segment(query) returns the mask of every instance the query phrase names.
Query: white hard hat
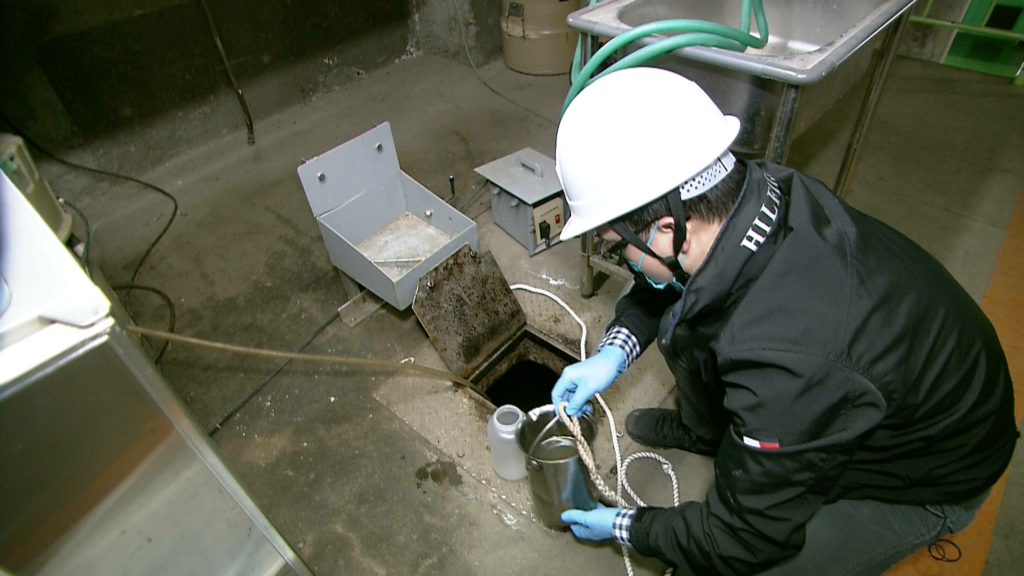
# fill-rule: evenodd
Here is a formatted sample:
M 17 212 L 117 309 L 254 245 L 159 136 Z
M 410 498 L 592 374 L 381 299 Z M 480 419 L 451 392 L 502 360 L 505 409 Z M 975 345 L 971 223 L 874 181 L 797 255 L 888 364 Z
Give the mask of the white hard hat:
M 570 103 L 559 124 L 556 137 L 556 170 L 572 214 L 561 232 L 560 239 L 566 240 L 598 227 L 651 202 L 699 174 L 727 150 L 739 131 L 740 121 L 732 116 L 725 116 L 697 84 L 675 73 L 663 69 L 639 67 L 616 71 L 593 82 Z

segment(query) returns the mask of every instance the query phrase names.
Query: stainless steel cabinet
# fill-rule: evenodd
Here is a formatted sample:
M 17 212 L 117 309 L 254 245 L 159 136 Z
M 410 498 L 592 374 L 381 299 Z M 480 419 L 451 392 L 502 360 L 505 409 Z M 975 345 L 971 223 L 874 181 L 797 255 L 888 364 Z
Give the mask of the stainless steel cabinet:
M 304 564 L 248 496 L 151 361 L 110 316 L 108 302 L 8 179 L 0 172 L 0 274 L 10 287 L 11 305 L 0 317 L 0 572 L 15 574 L 311 574 Z

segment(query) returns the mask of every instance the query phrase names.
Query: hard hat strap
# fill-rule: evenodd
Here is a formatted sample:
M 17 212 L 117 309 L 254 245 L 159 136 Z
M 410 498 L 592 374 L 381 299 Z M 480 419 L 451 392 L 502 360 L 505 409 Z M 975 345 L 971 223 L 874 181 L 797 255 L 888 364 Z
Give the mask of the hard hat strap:
M 688 218 L 683 202 L 680 195 L 675 193 L 668 193 L 668 198 L 670 210 L 672 214 L 674 222 L 673 239 L 673 255 L 677 256 L 681 251 L 687 235 L 686 222 Z
M 675 257 L 670 258 L 664 257 L 658 254 L 630 228 L 624 222 L 619 221 L 611 223 L 611 228 L 621 236 L 624 240 L 633 245 L 649 256 L 656 259 L 664 264 L 672 273 L 674 278 L 685 285 L 687 275 L 683 270 L 681 265 L 678 259 L 678 255 L 682 247 L 682 242 L 679 242 L 679 248 L 674 252 Z M 682 227 L 683 233 L 683 237 L 685 240 L 685 218 Z M 681 227 L 677 223 L 676 230 Z M 675 239 L 673 243 L 675 245 Z

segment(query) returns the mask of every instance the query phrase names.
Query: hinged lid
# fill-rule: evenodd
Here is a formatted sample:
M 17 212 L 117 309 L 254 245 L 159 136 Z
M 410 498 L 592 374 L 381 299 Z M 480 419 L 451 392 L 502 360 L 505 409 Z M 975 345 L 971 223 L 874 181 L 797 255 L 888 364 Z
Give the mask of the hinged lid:
M 529 147 L 476 168 L 477 173 L 528 204 L 533 205 L 553 196 L 562 191 L 562 186 L 555 171 L 555 161 Z
M 465 245 L 460 250 L 420 278 L 413 306 L 414 311 L 445 362 L 454 373 L 463 377 L 469 377 L 500 347 L 526 326 L 526 316 L 491 253 L 477 254 Z
M 318 217 L 349 202 L 361 194 L 368 192 L 374 193 L 399 188 L 401 172 L 390 124 L 385 122 L 359 136 L 302 164 L 297 171 L 314 216 Z

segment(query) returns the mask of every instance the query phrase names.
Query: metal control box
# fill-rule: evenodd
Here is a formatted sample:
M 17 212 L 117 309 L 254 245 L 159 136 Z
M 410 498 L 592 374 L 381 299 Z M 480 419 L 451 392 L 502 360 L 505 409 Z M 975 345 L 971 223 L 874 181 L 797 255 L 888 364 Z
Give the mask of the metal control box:
M 555 161 L 529 147 L 476 168 L 475 172 L 487 179 L 490 188 L 492 213 L 495 223 L 526 248 L 531 256 L 559 242 L 560 233 L 569 214 L 560 182 L 555 172 Z

